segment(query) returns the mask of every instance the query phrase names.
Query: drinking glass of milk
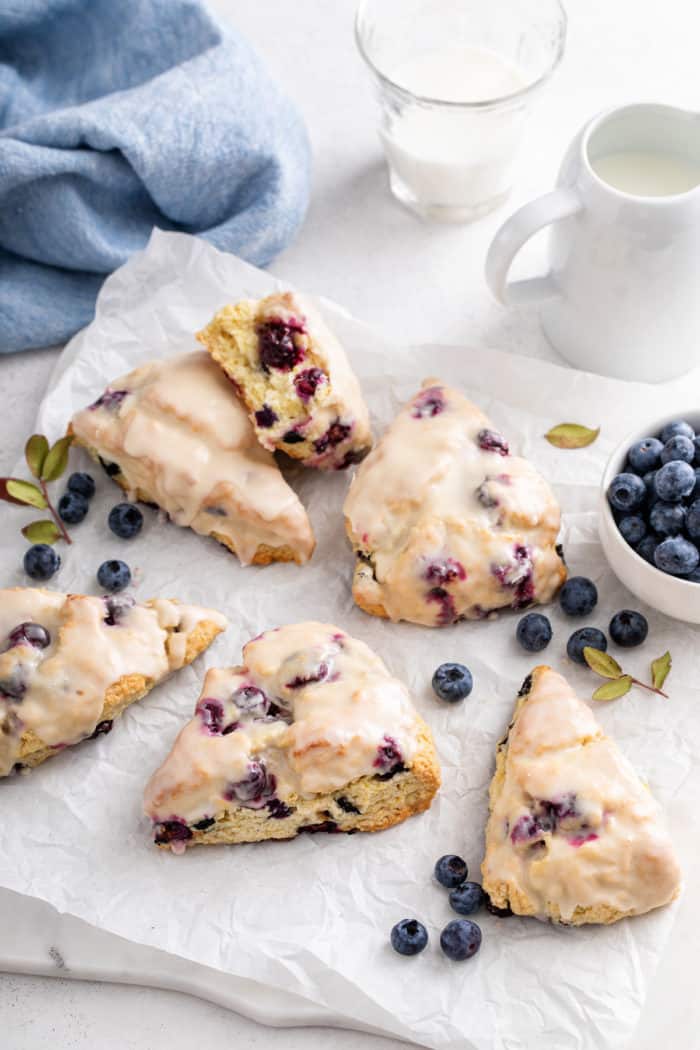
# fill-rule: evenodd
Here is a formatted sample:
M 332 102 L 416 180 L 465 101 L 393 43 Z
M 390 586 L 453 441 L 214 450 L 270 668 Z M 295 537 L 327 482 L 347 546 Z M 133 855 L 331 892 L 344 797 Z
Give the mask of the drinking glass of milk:
M 526 119 L 534 97 L 559 63 L 565 44 L 566 16 L 559 0 L 361 0 L 356 19 L 356 37 L 359 50 L 372 72 L 380 106 L 380 135 L 388 162 L 391 189 L 396 198 L 422 217 L 451 222 L 468 222 L 494 209 L 505 199 L 511 187 L 514 166 Z

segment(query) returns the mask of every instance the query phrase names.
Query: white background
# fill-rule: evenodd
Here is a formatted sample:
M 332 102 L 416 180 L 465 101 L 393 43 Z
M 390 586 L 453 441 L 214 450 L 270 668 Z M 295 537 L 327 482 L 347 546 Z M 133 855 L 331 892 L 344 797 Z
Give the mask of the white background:
M 400 340 L 492 345 L 514 352 L 557 359 L 543 339 L 533 311 L 503 311 L 490 300 L 482 279 L 483 253 L 496 227 L 515 205 L 552 187 L 560 156 L 579 125 L 602 107 L 637 100 L 658 100 L 700 108 L 697 44 L 700 21 L 695 0 L 569 0 L 570 31 L 566 59 L 530 124 L 516 192 L 501 212 L 465 228 L 423 225 L 389 199 L 374 123 L 374 108 L 366 73 L 353 48 L 351 0 L 211 0 L 211 6 L 231 20 L 247 35 L 303 110 L 316 154 L 313 199 L 306 223 L 296 241 L 270 268 L 299 287 L 337 300 L 359 317 Z M 207 1050 L 223 1048 L 314 1049 L 332 1040 L 337 1050 L 388 1050 L 401 1044 L 352 1033 L 266 1029 L 194 998 L 149 989 L 0 975 L 0 1045 L 8 1050 L 43 1050 L 49 1040 L 63 1050 L 180 1050 L 195 1041 Z M 30 429 L 56 352 L 38 351 L 0 360 L 0 378 L 7 408 L 0 416 L 0 470 L 5 471 L 15 460 Z M 690 1016 L 692 956 L 686 966 L 677 945 L 660 974 L 634 1050 L 647 1050 L 672 1034 L 672 1045 L 680 1050 L 700 1045 Z M 522 265 L 533 270 L 540 265 L 542 245 L 534 241 Z

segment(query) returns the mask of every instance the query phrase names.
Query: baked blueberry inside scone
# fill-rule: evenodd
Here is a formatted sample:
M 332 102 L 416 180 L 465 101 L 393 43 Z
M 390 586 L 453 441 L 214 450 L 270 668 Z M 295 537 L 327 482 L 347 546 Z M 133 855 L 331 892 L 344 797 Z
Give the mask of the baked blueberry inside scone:
M 209 670 L 192 720 L 181 731 L 168 758 L 151 779 L 145 791 L 144 810 L 153 821 L 155 843 L 180 853 L 187 845 L 244 842 L 291 838 L 302 832 L 345 832 L 382 830 L 428 808 L 439 785 L 439 769 L 430 731 L 415 710 L 406 687 L 390 675 L 381 660 L 364 644 L 329 624 L 303 623 L 271 630 L 248 643 L 243 650 L 243 667 Z
M 587 705 L 577 698 L 564 678 L 547 667 L 539 666 L 526 679 L 518 695 L 513 718 L 496 752 L 496 768 L 490 787 L 490 814 L 486 832 L 486 854 L 482 865 L 483 885 L 494 907 L 565 924 L 610 923 L 629 915 L 641 914 L 672 901 L 679 892 L 680 872 L 658 804 L 611 739 L 606 737 Z
M 245 300 L 220 310 L 198 338 L 232 381 L 247 406 L 261 444 L 269 450 L 280 450 L 310 466 L 322 469 L 342 469 L 361 461 L 372 445 L 368 413 L 357 379 L 351 369 L 343 348 L 311 303 L 294 293 L 274 293 L 263 300 Z

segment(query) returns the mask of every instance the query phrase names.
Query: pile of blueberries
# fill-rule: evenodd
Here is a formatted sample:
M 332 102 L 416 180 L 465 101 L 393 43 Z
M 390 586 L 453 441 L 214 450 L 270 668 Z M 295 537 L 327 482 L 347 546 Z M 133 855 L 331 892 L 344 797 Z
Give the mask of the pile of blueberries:
M 89 473 L 77 472 L 70 475 L 66 489 L 58 504 L 58 514 L 65 523 L 71 525 L 79 524 L 87 516 L 90 501 L 95 493 L 95 481 Z M 33 579 L 43 581 L 50 579 L 59 569 L 62 559 L 50 544 L 40 543 L 30 547 L 25 554 L 23 562 L 25 572 Z M 143 514 L 134 504 L 122 502 L 111 509 L 108 520 L 109 529 L 119 538 L 132 540 L 140 531 L 143 524 Z M 115 593 L 124 590 L 131 583 L 131 570 L 123 560 L 112 559 L 101 563 L 97 573 L 98 584 L 108 593 Z
M 628 544 L 645 560 L 663 572 L 700 584 L 700 436 L 687 421 L 674 421 L 666 426 L 658 437 L 643 438 L 629 449 L 624 471 L 612 479 L 607 494 L 619 531 Z

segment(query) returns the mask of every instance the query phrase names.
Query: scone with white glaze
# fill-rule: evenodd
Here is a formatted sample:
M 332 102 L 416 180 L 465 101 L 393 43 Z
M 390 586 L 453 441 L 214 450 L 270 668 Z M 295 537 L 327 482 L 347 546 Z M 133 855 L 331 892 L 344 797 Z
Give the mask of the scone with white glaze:
M 139 605 L 126 595 L 102 597 L 64 594 L 39 588 L 12 588 L 0 590 L 0 776 L 6 776 L 16 768 L 33 768 L 69 745 L 109 732 L 113 722 L 128 706 L 143 697 L 166 676 L 192 662 L 226 628 L 226 617 L 213 610 L 158 598 Z
M 263 634 L 243 646 L 243 666 L 208 671 L 193 719 L 182 729 L 168 757 L 146 786 L 144 809 L 153 822 L 155 843 L 179 853 L 194 844 L 238 843 L 291 838 L 304 831 L 350 832 L 382 830 L 428 808 L 439 786 L 440 774 L 431 732 L 415 710 L 409 692 L 369 647 L 332 625 L 310 622 L 284 626 Z
M 280 450 L 310 466 L 322 469 L 342 469 L 361 460 L 370 449 L 372 442 L 368 413 L 358 381 L 350 366 L 343 347 L 311 303 L 294 292 L 274 293 L 261 300 L 244 300 L 221 309 L 197 337 L 235 384 L 248 409 L 261 445 L 270 450 Z
M 108 474 L 133 498 L 158 505 L 177 524 L 212 537 L 234 552 L 243 564 L 268 564 L 273 561 L 305 562 L 311 557 L 315 541 L 309 519 L 297 496 L 284 479 L 272 455 L 259 445 L 245 410 L 226 377 L 203 350 L 145 364 L 113 382 L 95 403 L 74 415 L 70 429 L 76 441 L 102 462 Z
M 466 619 L 481 619 L 503 608 L 519 609 L 550 601 L 566 578 L 566 570 L 557 540 L 561 512 L 549 485 L 527 460 L 511 454 L 507 442 L 480 410 L 456 390 L 434 379 L 426 380 L 419 392 L 405 405 L 355 475 L 345 502 L 346 529 L 357 556 L 352 595 L 360 608 L 373 615 L 438 627 Z
M 659 805 L 612 740 L 605 736 L 589 707 L 578 699 L 565 679 L 546 666 L 539 666 L 528 676 L 519 695 L 512 722 L 496 753 L 496 769 L 490 788 L 490 813 L 486 834 L 486 852 L 482 867 L 484 889 L 498 908 L 509 908 L 515 913 L 566 924 L 611 923 L 628 916 L 642 914 L 672 901 L 680 891 L 680 871 Z

